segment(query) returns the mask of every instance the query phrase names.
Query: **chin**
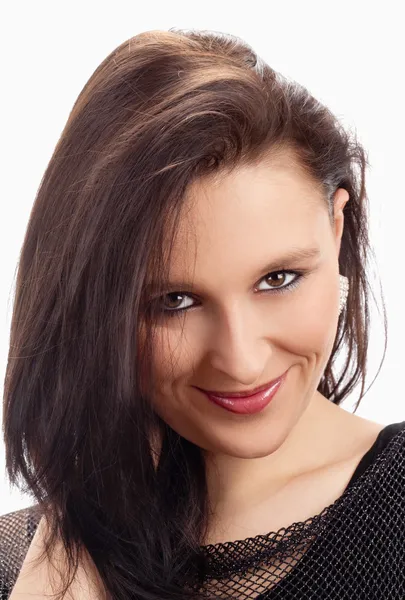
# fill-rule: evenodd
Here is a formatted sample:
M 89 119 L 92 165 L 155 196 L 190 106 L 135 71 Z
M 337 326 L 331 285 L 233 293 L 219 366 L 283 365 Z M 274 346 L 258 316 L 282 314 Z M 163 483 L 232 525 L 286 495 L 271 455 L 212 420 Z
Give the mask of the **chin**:
M 238 458 L 250 459 L 266 457 L 275 452 L 283 443 L 289 433 L 288 427 L 283 429 L 276 427 L 274 433 L 269 425 L 260 428 L 260 432 L 254 433 L 245 425 L 244 432 L 229 431 L 221 436 L 220 431 L 215 439 L 208 433 L 203 443 L 196 443 L 204 450 L 211 454 L 221 454 Z

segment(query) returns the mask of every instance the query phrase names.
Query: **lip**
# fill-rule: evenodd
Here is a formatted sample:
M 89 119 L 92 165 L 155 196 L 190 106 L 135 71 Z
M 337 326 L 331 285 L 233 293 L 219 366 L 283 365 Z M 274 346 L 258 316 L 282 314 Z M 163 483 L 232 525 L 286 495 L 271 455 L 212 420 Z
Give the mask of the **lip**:
M 254 414 L 260 412 L 268 405 L 284 382 L 287 372 L 286 372 L 276 380 L 274 380 L 263 389 L 253 394 L 241 396 L 230 396 L 224 397 L 223 395 L 219 396 L 198 388 L 198 389 L 204 393 L 211 402 L 233 413 L 240 414 Z
M 279 377 L 260 386 L 246 392 L 219 392 L 211 390 L 207 390 L 202 388 L 197 388 L 210 395 L 221 398 L 248 398 L 262 391 L 266 390 L 270 387 L 277 383 L 279 380 L 283 378 L 286 372 Z

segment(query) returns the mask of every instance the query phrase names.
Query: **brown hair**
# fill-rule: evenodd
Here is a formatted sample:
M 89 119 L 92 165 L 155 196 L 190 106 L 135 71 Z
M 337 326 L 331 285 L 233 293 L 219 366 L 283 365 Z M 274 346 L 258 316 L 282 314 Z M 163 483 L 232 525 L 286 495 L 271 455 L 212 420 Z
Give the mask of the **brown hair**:
M 104 60 L 89 79 L 75 103 L 42 180 L 31 213 L 19 262 L 5 385 L 3 424 L 8 478 L 15 485 L 20 476 L 53 525 L 48 549 L 60 536 L 68 552 L 70 573 L 77 566 L 75 550 L 84 546 L 94 562 L 106 591 L 115 599 L 186 599 L 186 587 L 201 570 L 198 550 L 206 532 L 208 509 L 204 464 L 199 448 L 179 435 L 157 417 L 148 401 L 154 317 L 143 295 L 149 276 L 164 283 L 170 259 L 163 241 L 173 237 L 188 186 L 199 177 L 255 162 L 286 147 L 295 153 L 299 165 L 320 185 L 331 215 L 333 194 L 340 186 L 349 192 L 339 262 L 340 272 L 348 277 L 350 286 L 347 307 L 340 316 L 334 347 L 317 390 L 338 405 L 361 380 L 360 403 L 365 385 L 369 317 L 367 267 L 370 254 L 367 217 L 365 175 L 367 160 L 363 148 L 335 117 L 302 86 L 280 75 L 263 62 L 246 43 L 235 37 L 210 31 L 147 31 L 123 43 Z M 151 433 L 157 426 L 163 441 L 155 470 Z M 345 345 L 347 351 L 341 371 L 336 373 L 336 358 Z

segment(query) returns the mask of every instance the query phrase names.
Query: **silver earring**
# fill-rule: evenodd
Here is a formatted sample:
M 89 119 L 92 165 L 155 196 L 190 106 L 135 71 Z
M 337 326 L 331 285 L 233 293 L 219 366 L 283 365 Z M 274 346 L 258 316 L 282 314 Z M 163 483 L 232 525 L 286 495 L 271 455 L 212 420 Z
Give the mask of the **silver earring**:
M 343 275 L 340 274 L 340 280 L 339 284 L 340 290 L 339 313 L 339 316 L 342 311 L 346 303 L 348 295 L 349 289 L 349 282 L 347 277 Z

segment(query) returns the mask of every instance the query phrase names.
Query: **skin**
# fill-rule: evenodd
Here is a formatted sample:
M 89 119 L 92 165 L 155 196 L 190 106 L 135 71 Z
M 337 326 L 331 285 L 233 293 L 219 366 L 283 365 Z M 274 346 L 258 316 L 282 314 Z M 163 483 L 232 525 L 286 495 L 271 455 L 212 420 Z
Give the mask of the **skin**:
M 332 227 L 320 188 L 301 171 L 291 155 L 285 153 L 226 175 L 198 181 L 190 187 L 184 213 L 173 248 L 170 281 L 187 281 L 194 284 L 192 295 L 163 297 L 167 308 L 195 306 L 179 318 L 167 317 L 159 322 L 153 359 L 156 385 L 153 395 L 154 408 L 174 430 L 202 448 L 206 460 L 208 491 L 212 509 L 211 527 L 205 543 L 235 540 L 278 529 L 316 514 L 342 494 L 361 457 L 368 449 L 383 426 L 350 413 L 332 403 L 316 390 L 331 352 L 338 324 L 339 280 L 338 260 L 344 223 L 343 209 L 349 198 L 345 189 L 338 189 L 334 197 L 334 223 Z M 209 402 L 205 395 L 193 386 L 219 391 L 245 391 L 274 379 L 286 371 L 287 376 L 283 386 L 265 409 L 256 415 L 235 415 Z M 10 599 L 42 598 L 45 591 L 49 593 L 49 581 L 52 571 L 47 563 L 34 573 L 29 563 L 42 549 L 46 526 L 43 519 L 38 527 Z M 306 271 L 307 275 L 297 287 L 282 294 L 272 292 L 278 279 L 267 277 L 266 265 L 279 259 L 294 247 L 318 248 L 318 258 L 288 261 L 278 269 Z M 68 597 L 84 599 L 104 598 L 94 565 L 89 559 L 80 568 Z M 174 285 L 173 291 L 184 292 L 184 286 Z M 287 274 L 283 284 L 289 283 L 295 276 Z

